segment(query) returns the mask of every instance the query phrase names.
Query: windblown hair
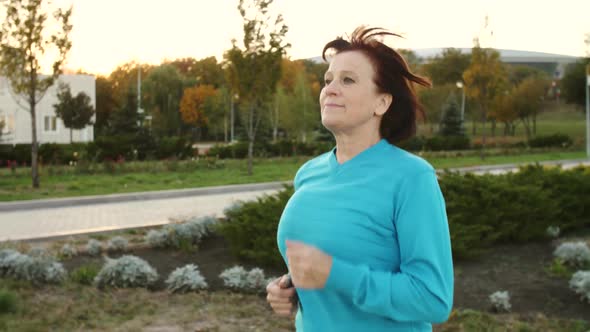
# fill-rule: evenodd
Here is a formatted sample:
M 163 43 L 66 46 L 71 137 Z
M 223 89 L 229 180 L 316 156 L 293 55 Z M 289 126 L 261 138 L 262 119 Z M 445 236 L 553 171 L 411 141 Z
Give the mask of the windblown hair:
M 402 37 L 397 34 L 389 32 L 381 28 L 366 28 L 362 26 L 354 30 L 349 42 L 341 37 L 326 44 L 322 53 L 322 57 L 326 62 L 326 52 L 333 49 L 336 54 L 348 51 L 361 51 L 368 57 L 372 64 L 375 72 L 374 81 L 378 88 L 378 92 L 391 94 L 393 98 L 391 105 L 383 116 L 380 127 L 380 135 L 390 143 L 395 144 L 412 137 L 416 134 L 416 124 L 417 116 L 425 117 L 422 106 L 419 102 L 414 88 L 413 83 L 425 86 L 431 86 L 430 81 L 411 72 L 405 59 L 396 51 L 378 40 L 386 36 Z

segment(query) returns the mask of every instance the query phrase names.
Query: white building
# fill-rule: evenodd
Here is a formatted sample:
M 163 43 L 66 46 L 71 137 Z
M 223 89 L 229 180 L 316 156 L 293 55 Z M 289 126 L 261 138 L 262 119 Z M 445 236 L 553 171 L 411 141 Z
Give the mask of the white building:
M 70 143 L 70 129 L 66 128 L 61 119 L 56 117 L 53 105 L 57 103 L 57 87 L 62 83 L 69 84 L 73 97 L 82 91 L 90 97 L 92 105 L 96 109 L 95 77 L 90 75 L 61 75 L 54 85 L 50 87 L 36 106 L 36 119 L 37 139 L 39 144 L 48 143 Z M 9 82 L 6 78 L 0 77 L 0 122 L 4 122 L 0 139 L 0 144 L 5 144 L 32 143 L 31 117 L 27 101 L 13 94 Z M 91 125 L 79 130 L 73 130 L 72 137 L 73 142 L 89 142 L 94 140 L 94 129 Z

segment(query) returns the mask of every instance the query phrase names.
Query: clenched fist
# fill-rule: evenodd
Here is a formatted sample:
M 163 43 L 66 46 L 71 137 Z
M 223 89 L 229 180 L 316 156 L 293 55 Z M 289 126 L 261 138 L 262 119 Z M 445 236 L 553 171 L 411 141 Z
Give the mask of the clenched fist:
M 274 312 L 281 316 L 291 316 L 291 314 L 295 312 L 297 301 L 297 297 L 295 289 L 288 275 L 283 275 L 283 276 L 272 281 L 266 286 L 267 296 L 267 300 Z

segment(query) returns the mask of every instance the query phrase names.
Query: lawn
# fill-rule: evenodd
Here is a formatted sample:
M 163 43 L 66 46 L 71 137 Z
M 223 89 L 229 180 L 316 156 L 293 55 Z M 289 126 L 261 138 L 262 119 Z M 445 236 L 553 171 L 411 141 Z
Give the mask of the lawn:
M 10 201 L 94 195 L 203 187 L 211 186 L 292 180 L 298 168 L 311 157 L 292 157 L 288 158 L 256 159 L 254 165 L 254 175 L 247 176 L 247 165 L 245 160 L 221 160 L 214 162 L 203 159 L 191 161 L 133 162 L 108 165 L 104 164 L 69 166 L 50 166 L 41 168 L 41 189 L 31 189 L 30 169 L 26 168 L 18 168 L 14 173 L 7 169 L 0 169 L 0 201 Z M 517 163 L 527 163 L 550 160 L 578 159 L 585 158 L 585 153 L 580 151 L 559 151 L 533 152 L 525 150 L 514 150 L 510 152 L 499 150 L 490 150 L 487 158 L 483 162 L 476 151 L 431 153 L 422 154 L 435 168 L 439 169 L 483 165 Z

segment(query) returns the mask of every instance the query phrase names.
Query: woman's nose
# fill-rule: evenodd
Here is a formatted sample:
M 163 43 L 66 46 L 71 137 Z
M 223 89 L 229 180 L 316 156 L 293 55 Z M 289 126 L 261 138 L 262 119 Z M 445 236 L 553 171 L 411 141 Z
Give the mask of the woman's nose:
M 325 94 L 328 95 L 334 95 L 338 93 L 338 90 L 337 83 L 333 81 L 328 84 L 325 85 L 324 90 Z

